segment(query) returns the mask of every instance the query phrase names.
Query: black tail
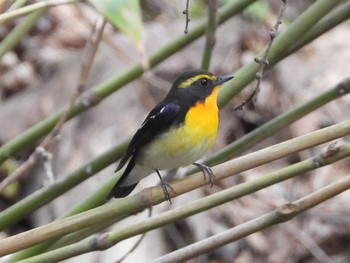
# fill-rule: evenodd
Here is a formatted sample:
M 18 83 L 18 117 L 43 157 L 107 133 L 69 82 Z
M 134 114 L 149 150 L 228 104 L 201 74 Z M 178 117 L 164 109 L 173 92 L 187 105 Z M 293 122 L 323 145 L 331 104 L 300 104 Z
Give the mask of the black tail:
M 127 196 L 133 191 L 137 184 L 137 183 L 132 185 L 126 186 L 121 186 L 117 183 L 113 188 L 108 195 L 107 194 L 106 200 L 108 200 L 114 197 L 115 198 L 122 198 Z
M 137 183 L 129 185 L 121 185 L 126 179 L 129 174 L 134 167 L 135 166 L 135 162 L 134 157 L 132 157 L 129 162 L 124 172 L 107 196 L 105 200 L 108 200 L 114 197 L 117 198 L 121 198 L 126 196 L 130 194 L 133 190 L 136 187 Z M 116 171 L 120 170 L 123 166 L 125 163 L 122 159 L 121 164 L 123 161 L 123 165 L 119 165 Z

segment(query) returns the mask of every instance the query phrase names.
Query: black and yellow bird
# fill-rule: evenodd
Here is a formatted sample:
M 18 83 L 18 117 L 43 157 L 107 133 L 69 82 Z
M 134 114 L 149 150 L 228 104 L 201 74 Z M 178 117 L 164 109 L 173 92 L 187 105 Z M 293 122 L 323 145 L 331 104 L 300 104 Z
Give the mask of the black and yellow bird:
M 232 79 L 234 76 L 224 76 L 220 77 L 208 72 L 198 70 L 183 73 L 176 79 L 167 95 L 148 115 L 142 125 L 134 135 L 116 171 L 127 165 L 119 180 L 108 195 L 107 200 L 113 197 L 120 198 L 129 195 L 133 190 L 141 179 L 156 171 L 160 179 L 166 199 L 170 200 L 170 196 L 167 190 L 169 186 L 165 180 L 160 175 L 159 170 L 164 170 L 182 167 L 193 164 L 202 169 L 205 176 L 207 173 L 212 184 L 213 176 L 211 169 L 204 165 L 195 162 L 210 150 L 216 138 L 219 120 L 217 102 L 217 96 L 219 87 L 224 83 Z

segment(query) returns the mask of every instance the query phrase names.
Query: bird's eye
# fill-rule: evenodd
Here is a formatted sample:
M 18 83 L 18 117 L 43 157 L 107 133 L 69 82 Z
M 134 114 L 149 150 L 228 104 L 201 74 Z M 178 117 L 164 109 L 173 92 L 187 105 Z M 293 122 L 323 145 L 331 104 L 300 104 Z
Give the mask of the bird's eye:
M 207 86 L 208 84 L 208 80 L 206 78 L 202 78 L 200 81 L 201 85 L 203 86 Z

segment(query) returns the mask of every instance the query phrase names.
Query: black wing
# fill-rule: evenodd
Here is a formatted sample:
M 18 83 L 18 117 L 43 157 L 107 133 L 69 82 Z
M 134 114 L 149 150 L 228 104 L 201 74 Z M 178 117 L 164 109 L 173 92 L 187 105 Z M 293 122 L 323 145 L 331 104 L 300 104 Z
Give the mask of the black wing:
M 114 197 L 118 198 L 127 196 L 136 186 L 137 183 L 129 185 L 128 184 L 121 186 L 122 182 L 127 178 L 127 176 L 131 171 L 135 165 L 135 160 L 139 151 L 154 138 L 159 134 L 167 129 L 175 120 L 179 114 L 180 110 L 180 106 L 174 103 L 161 103 L 153 109 L 150 113 L 146 118 L 142 125 L 135 134 L 132 139 L 123 158 L 121 160 L 116 171 L 120 170 L 128 161 L 128 164 L 124 172 L 118 181 L 108 195 L 107 194 L 106 200 Z
M 180 106 L 174 103 L 161 103 L 154 108 L 149 114 L 146 118 L 142 125 L 135 134 L 132 139 L 127 149 L 125 154 L 121 160 L 116 170 L 117 171 L 121 169 L 126 163 L 130 158 L 135 157 L 141 148 L 147 144 L 152 141 L 153 138 L 165 130 L 173 123 L 177 116 L 180 111 Z M 129 173 L 132 168 L 131 166 Z

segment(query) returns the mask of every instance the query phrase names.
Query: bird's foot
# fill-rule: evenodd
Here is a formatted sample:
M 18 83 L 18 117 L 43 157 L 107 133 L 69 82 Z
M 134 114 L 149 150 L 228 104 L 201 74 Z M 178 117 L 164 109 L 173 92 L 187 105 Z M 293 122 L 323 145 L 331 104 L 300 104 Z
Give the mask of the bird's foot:
M 194 163 L 192 164 L 196 166 L 202 171 L 205 181 L 207 177 L 207 175 L 208 175 L 210 183 L 210 187 L 213 187 L 215 178 L 215 176 L 213 172 L 209 166 L 202 164 L 198 163 Z
M 172 203 L 169 191 L 167 190 L 173 191 L 171 192 L 175 192 L 175 191 L 171 185 L 164 179 L 163 179 L 158 170 L 156 170 L 156 172 L 160 180 L 162 188 L 164 193 L 165 199 L 169 201 L 170 204 L 172 204 Z

